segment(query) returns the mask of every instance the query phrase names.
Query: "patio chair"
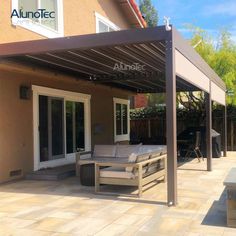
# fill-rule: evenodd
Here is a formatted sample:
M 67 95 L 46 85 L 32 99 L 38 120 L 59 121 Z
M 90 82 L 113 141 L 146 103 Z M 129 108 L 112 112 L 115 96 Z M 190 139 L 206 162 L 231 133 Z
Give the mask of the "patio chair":
M 201 158 L 204 162 L 204 158 L 200 149 L 201 137 L 201 133 L 200 131 L 196 131 L 195 140 L 195 142 L 194 143 L 189 145 L 187 149 L 183 151 L 186 151 L 186 153 L 184 157 L 185 160 L 187 160 L 192 157 L 194 156 L 197 157 L 199 162 L 200 162 Z

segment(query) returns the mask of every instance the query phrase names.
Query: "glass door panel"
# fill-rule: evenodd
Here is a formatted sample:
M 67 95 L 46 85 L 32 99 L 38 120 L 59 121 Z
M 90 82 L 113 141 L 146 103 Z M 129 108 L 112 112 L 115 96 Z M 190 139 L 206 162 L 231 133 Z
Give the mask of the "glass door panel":
M 78 151 L 79 150 L 85 150 L 85 138 L 84 111 L 84 103 L 78 102 L 66 101 L 66 138 L 67 142 L 66 144 L 67 150 L 67 154 L 74 153 Z
M 84 151 L 85 149 L 85 128 L 84 111 L 84 103 L 75 102 L 75 127 L 76 145 L 76 150 Z
M 56 159 L 64 157 L 63 155 L 64 153 L 64 138 L 63 131 L 64 127 L 63 116 L 63 99 L 51 98 L 51 129 L 52 155 L 52 159 Z
M 48 126 L 48 97 L 46 96 L 39 96 L 39 129 L 40 155 L 40 162 L 48 161 L 49 159 L 49 144 L 48 135 L 49 131 Z
M 39 138 L 40 158 L 40 162 L 44 162 L 57 159 L 63 158 L 65 157 L 64 152 L 64 100 L 61 98 L 54 98 L 46 96 L 40 95 L 39 98 Z
M 67 154 L 75 152 L 74 151 L 74 142 L 73 131 L 73 127 L 74 111 L 73 113 L 74 108 L 73 107 L 74 103 L 69 101 L 66 101 L 66 136 L 67 144 L 66 143 L 67 150 Z

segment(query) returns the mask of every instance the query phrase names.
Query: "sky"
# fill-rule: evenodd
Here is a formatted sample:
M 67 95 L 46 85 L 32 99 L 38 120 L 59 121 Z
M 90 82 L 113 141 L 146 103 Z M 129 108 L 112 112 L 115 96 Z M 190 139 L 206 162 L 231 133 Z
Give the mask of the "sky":
M 190 38 L 191 34 L 186 28 L 185 25 L 190 23 L 191 24 L 199 27 L 207 31 L 217 39 L 218 34 L 219 36 L 219 31 L 225 28 L 232 34 L 232 38 L 236 43 L 236 0 L 152 0 L 153 4 L 157 8 L 159 15 L 159 25 L 164 25 L 163 18 L 165 16 L 170 17 L 170 23 L 174 25 L 186 38 Z

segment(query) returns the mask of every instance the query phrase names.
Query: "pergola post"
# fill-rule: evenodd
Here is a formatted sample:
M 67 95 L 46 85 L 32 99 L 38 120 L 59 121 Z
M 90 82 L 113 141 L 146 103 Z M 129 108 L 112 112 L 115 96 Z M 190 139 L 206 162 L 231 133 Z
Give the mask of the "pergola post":
M 212 171 L 212 136 L 211 132 L 212 126 L 212 105 L 211 94 L 211 90 L 209 93 L 205 93 L 206 99 L 205 97 L 206 107 L 206 145 L 207 163 L 207 171 Z
M 166 133 L 167 143 L 167 182 L 168 206 L 175 206 L 177 203 L 177 133 L 176 110 L 176 83 L 175 60 L 175 51 L 174 53 L 175 48 L 173 40 L 173 34 L 172 30 L 168 32 L 168 37 L 166 41 L 166 72 L 165 70 L 166 76 L 166 111 L 167 129 Z
M 227 106 L 225 101 L 225 105 L 223 107 L 223 131 L 222 129 L 223 133 L 222 135 L 223 137 L 223 154 L 225 158 L 227 155 Z

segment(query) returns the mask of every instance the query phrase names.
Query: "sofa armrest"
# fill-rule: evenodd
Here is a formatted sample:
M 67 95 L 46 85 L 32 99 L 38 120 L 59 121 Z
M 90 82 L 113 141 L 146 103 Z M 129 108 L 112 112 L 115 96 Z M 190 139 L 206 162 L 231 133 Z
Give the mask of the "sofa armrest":
M 75 165 L 76 169 L 76 176 L 79 176 L 80 167 L 79 166 L 79 161 L 81 160 L 81 156 L 85 155 L 92 154 L 92 151 L 87 151 L 83 152 L 77 152 L 76 155 L 76 162 L 75 163 L 76 167 Z M 89 159 L 91 158 L 86 158 Z
M 77 152 L 76 155 L 76 162 L 81 159 L 81 156 L 91 154 L 92 156 L 92 151 L 86 151 L 84 152 Z

